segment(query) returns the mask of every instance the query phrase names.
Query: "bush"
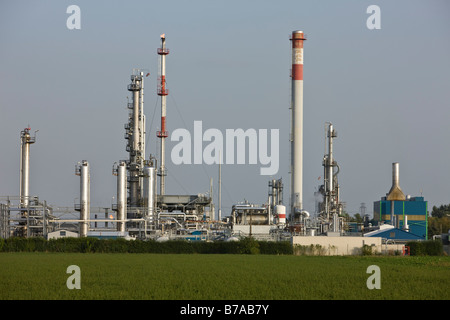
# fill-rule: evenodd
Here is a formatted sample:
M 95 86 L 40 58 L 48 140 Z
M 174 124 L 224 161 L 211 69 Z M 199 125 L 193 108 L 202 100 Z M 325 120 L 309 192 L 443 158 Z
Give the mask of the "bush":
M 406 246 L 409 247 L 411 257 L 412 256 L 419 256 L 424 255 L 437 256 L 442 255 L 444 254 L 442 242 L 439 240 L 429 240 L 425 241 L 410 241 L 406 243 Z
M 363 245 L 362 250 L 362 255 L 365 256 L 369 256 L 373 255 L 372 248 L 372 246 L 367 245 Z
M 242 254 L 259 254 L 260 252 L 259 248 L 259 244 L 257 241 L 250 237 L 242 239 L 238 242 L 236 242 L 237 244 L 237 252 L 235 253 Z
M 259 241 L 260 253 L 264 254 L 285 255 L 283 254 L 289 255 L 293 254 L 293 249 L 292 244 L 288 241 L 261 241 L 260 243 Z
M 443 255 L 443 245 L 441 241 L 439 240 L 429 240 L 431 241 L 427 241 L 423 242 L 424 250 L 427 256 L 428 255 L 436 256 Z
M 405 246 L 409 247 L 409 255 L 414 256 L 423 255 L 423 247 L 420 241 L 410 241 L 405 244 Z
M 22 238 L 14 237 L 6 239 L 0 239 L 0 252 L 48 252 L 89 253 L 175 253 L 194 254 L 192 253 L 204 254 L 293 254 L 293 248 L 289 241 L 279 242 L 256 241 L 254 238 L 245 238 L 239 241 L 226 242 L 222 241 L 213 242 L 195 241 L 173 240 L 164 242 L 136 240 L 129 241 L 122 238 L 114 239 L 99 239 L 90 237 L 82 238 L 63 238 L 46 240 L 43 238 Z
M 26 251 L 27 246 L 26 244 L 27 238 L 15 237 L 14 238 L 10 238 L 5 240 L 5 242 L 3 250 L 7 252 L 24 251 Z

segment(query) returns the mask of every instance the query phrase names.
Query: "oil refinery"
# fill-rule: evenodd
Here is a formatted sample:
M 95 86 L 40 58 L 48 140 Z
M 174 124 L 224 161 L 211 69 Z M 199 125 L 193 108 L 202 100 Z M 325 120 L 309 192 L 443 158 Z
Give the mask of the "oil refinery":
M 166 35 L 159 36 L 161 44 L 156 51 L 159 58 L 156 94 L 160 97 L 160 128 L 156 133 L 159 147 L 148 144 L 146 128 L 147 119 L 144 104 L 144 81 L 151 74 L 139 69 L 133 69 L 127 89 L 131 95 L 131 100 L 127 105 L 127 120 L 124 124 L 127 158 L 111 161 L 111 172 L 117 182 L 115 201 L 111 206 L 98 208 L 91 206 L 90 178 L 91 172 L 89 159 L 78 159 L 75 169 L 74 183 L 79 184 L 79 201 L 73 208 L 49 207 L 46 201 L 30 194 L 30 153 L 40 145 L 30 126 L 20 131 L 20 188 L 18 196 L 5 195 L 0 198 L 0 237 L 46 237 L 65 236 L 138 239 L 162 241 L 172 239 L 228 241 L 250 236 L 267 241 L 288 240 L 299 244 L 323 243 L 319 238 L 328 239 L 327 245 L 343 239 L 356 238 L 358 243 L 370 243 L 370 239 L 391 239 L 396 236 L 399 242 L 404 239 L 426 239 L 427 202 L 421 197 L 405 196 L 399 186 L 398 162 L 393 164 L 393 185 L 391 191 L 379 201 L 374 202 L 374 212 L 378 225 L 353 230 L 344 215 L 344 207 L 338 178 L 341 172 L 334 153 L 334 141 L 337 137 L 337 132 L 332 122 L 326 122 L 326 150 L 322 160 L 323 172 L 323 183 L 318 189 L 319 200 L 314 214 L 305 210 L 303 198 L 303 138 L 303 72 L 305 32 L 295 30 L 290 37 L 292 54 L 290 120 L 290 154 L 290 177 L 289 186 L 285 187 L 283 179 L 271 177 L 268 181 L 268 193 L 261 196 L 262 202 L 258 204 L 245 202 L 233 204 L 231 212 L 223 212 L 221 204 L 221 163 L 218 164 L 218 203 L 214 203 L 213 180 L 205 189 L 211 190 L 203 194 L 166 194 L 167 165 L 166 160 L 166 140 L 170 135 L 166 112 L 168 95 L 166 67 L 169 50 L 166 46 Z M 388 235 L 379 236 L 380 232 L 390 230 Z M 288 199 L 284 199 L 285 190 L 289 195 Z

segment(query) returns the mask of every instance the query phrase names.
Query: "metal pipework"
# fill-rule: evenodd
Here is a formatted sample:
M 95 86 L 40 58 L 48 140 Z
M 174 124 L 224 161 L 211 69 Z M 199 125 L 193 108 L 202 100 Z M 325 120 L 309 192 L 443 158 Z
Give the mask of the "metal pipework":
M 292 43 L 292 49 L 291 96 L 291 201 L 291 215 L 293 215 L 297 212 L 301 212 L 302 208 L 302 198 L 303 152 L 303 43 L 306 37 L 303 31 L 293 31 L 291 39 Z
M 90 207 L 90 170 L 89 163 L 84 159 L 76 168 L 76 175 L 80 175 L 80 222 L 79 224 L 80 228 L 80 237 L 87 237 L 89 227 Z
M 271 224 L 273 220 L 272 217 L 277 216 L 276 207 L 282 205 L 283 203 L 283 183 L 281 178 L 277 180 L 274 179 L 269 181 L 268 185 L 269 187 L 268 202 L 268 206 L 269 220 Z M 284 210 L 286 210 L 286 207 L 284 207 Z
M 218 221 L 222 221 L 222 181 L 222 177 L 221 160 L 220 150 L 219 153 L 219 168 L 218 187 Z M 212 197 L 212 192 L 211 195 Z
M 140 143 L 139 130 L 140 125 L 139 121 L 140 97 L 140 88 L 141 90 L 140 82 L 139 78 L 136 76 L 132 76 L 132 81 L 134 77 L 135 90 L 133 90 L 133 138 L 132 136 L 133 148 L 135 152 L 139 152 L 139 141 Z
M 328 191 L 333 191 L 333 183 L 334 177 L 333 173 L 334 169 L 333 148 L 333 138 L 336 137 L 335 132 L 334 132 L 332 123 L 329 123 L 328 134 L 328 161 L 327 165 Z
M 141 78 L 140 103 L 139 119 L 140 123 L 139 150 L 140 148 L 140 159 L 139 157 L 140 168 L 144 168 L 145 156 L 145 151 L 146 145 L 145 141 L 146 135 L 146 120 L 144 112 L 144 74 L 142 71 L 140 72 Z M 139 185 L 143 187 L 143 179 L 142 174 L 140 176 Z M 140 191 L 140 196 L 141 200 L 144 197 L 143 188 L 141 188 Z M 148 77 L 149 73 L 147 73 Z
M 139 113 L 140 125 L 140 136 L 139 143 L 140 149 L 142 156 L 142 164 L 143 164 L 145 156 L 145 145 L 146 129 L 145 131 L 146 125 L 146 121 L 144 111 L 144 74 L 141 70 L 140 75 L 141 80 L 140 82 L 141 86 L 140 95 L 140 109 Z M 149 74 L 148 72 L 147 77 Z
M 333 139 L 338 136 L 335 131 L 331 122 L 328 122 L 328 130 L 327 134 L 328 142 L 328 153 L 324 157 L 323 163 L 324 169 L 324 183 L 326 199 L 325 203 L 325 207 L 329 208 L 336 204 L 337 192 L 335 189 L 339 188 L 337 184 L 337 177 L 336 177 L 339 170 L 335 173 L 333 168 L 338 166 L 333 156 Z
M 28 127 L 21 131 L 21 142 L 20 165 L 20 207 L 24 208 L 28 207 L 29 201 L 29 185 L 30 163 L 30 145 L 35 143 L 35 137 L 31 137 L 30 132 L 31 128 Z
M 333 232 L 338 232 L 341 228 L 341 220 L 339 216 L 342 212 L 342 203 L 340 203 L 340 188 L 337 176 L 339 172 L 339 167 L 337 163 L 334 159 L 333 150 L 333 140 L 338 136 L 331 122 L 327 122 L 328 127 L 326 136 L 328 140 L 327 144 L 328 148 L 327 153 L 323 156 L 324 178 L 324 183 L 321 188 L 321 192 L 323 196 L 323 208 L 321 211 L 324 222 L 331 223 Z

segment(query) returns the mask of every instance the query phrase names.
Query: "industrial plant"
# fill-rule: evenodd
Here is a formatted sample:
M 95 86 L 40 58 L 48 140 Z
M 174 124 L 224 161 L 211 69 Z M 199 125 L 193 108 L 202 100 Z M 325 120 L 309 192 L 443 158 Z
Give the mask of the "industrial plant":
M 127 158 L 111 161 L 111 173 L 117 181 L 115 201 L 110 207 L 95 208 L 91 206 L 90 171 L 89 159 L 79 159 L 75 167 L 74 183 L 79 183 L 79 201 L 73 208 L 48 206 L 47 201 L 30 194 L 30 154 L 39 144 L 30 126 L 20 131 L 20 188 L 18 196 L 6 195 L 0 197 L 0 237 L 43 237 L 48 239 L 67 236 L 78 237 L 117 238 L 163 241 L 177 239 L 189 241 L 231 241 L 250 236 L 259 239 L 270 241 L 290 241 L 294 244 L 332 246 L 335 254 L 349 254 L 349 242 L 357 248 L 365 244 L 379 246 L 388 242 L 400 244 L 407 240 L 427 240 L 427 203 L 423 197 L 412 197 L 404 194 L 399 184 L 399 163 L 393 162 L 393 184 L 391 190 L 380 200 L 374 202 L 374 219 L 377 223 L 360 225 L 353 229 L 345 217 L 339 182 L 340 169 L 333 150 L 337 132 L 331 121 L 326 123 L 326 150 L 322 160 L 323 172 L 323 184 L 318 187 L 319 200 L 314 213 L 307 212 L 303 205 L 303 68 L 304 44 L 307 39 L 304 31 L 293 31 L 290 38 L 292 53 L 291 90 L 290 121 L 290 180 L 287 188 L 282 178 L 268 180 L 268 193 L 260 196 L 265 201 L 259 204 L 244 202 L 234 204 L 230 212 L 222 212 L 221 201 L 221 164 L 218 165 L 219 178 L 218 203 L 214 201 L 213 183 L 205 187 L 211 190 L 204 194 L 166 194 L 166 140 L 169 136 L 166 120 L 167 98 L 169 91 L 166 80 L 166 59 L 169 54 L 164 33 L 160 38 L 161 43 L 156 52 L 159 58 L 156 94 L 160 97 L 160 130 L 155 133 L 159 141 L 159 152 L 146 143 L 146 116 L 144 106 L 144 80 L 149 74 L 139 69 L 133 69 L 128 87 L 123 89 L 130 92 L 131 98 L 127 105 L 128 115 L 124 126 Z M 284 191 L 288 191 L 288 200 L 284 196 Z M 76 212 L 76 218 L 67 215 Z M 149 150 L 160 155 L 155 157 Z

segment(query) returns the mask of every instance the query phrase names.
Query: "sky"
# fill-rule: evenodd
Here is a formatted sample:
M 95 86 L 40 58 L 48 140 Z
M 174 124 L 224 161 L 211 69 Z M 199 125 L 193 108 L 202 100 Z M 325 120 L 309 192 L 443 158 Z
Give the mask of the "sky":
M 30 193 L 51 205 L 72 207 L 79 199 L 79 177 L 75 175 L 75 164 L 86 159 L 91 166 L 91 206 L 110 207 L 116 192 L 116 177 L 112 175 L 112 164 L 127 157 L 124 124 L 128 122 L 127 97 L 131 97 L 127 89 L 134 67 L 151 73 L 145 80 L 144 108 L 147 119 L 147 154 L 160 155 L 156 134 L 160 121 L 160 98 L 156 95 L 160 36 L 164 32 L 170 53 L 166 58 L 167 100 L 167 125 L 169 134 L 180 127 L 193 132 L 194 121 L 202 121 L 203 129 L 214 128 L 224 133 L 226 129 L 279 129 L 279 170 L 275 176 L 260 175 L 261 164 L 222 164 L 222 216 L 230 215 L 232 205 L 245 200 L 259 205 L 267 201 L 269 180 L 283 178 L 285 205 L 289 202 L 291 47 L 289 37 L 293 30 L 303 30 L 308 38 L 304 45 L 304 140 L 303 193 L 304 209 L 312 213 L 316 210 L 314 193 L 323 182 L 322 160 L 325 152 L 325 123 L 331 121 L 338 134 L 334 146 L 335 159 L 340 167 L 339 179 L 341 197 L 350 216 L 360 212 L 361 202 L 366 204 L 366 213 L 372 215 L 374 201 L 380 200 L 391 189 L 392 162 L 400 162 L 400 186 L 407 195 L 424 197 L 430 208 L 449 203 L 450 115 L 450 25 L 448 1 L 349 1 L 252 1 L 176 1 L 6 1 L 0 3 L 0 196 L 18 196 L 19 190 L 20 131 L 29 126 L 36 132 L 36 143 L 31 146 Z M 208 192 L 212 177 L 214 186 L 214 199 L 217 204 L 218 165 L 176 165 L 171 162 L 170 152 L 177 143 L 168 138 L 166 145 L 167 170 L 166 194 L 195 194 Z M 80 29 L 69 29 L 66 22 L 72 14 L 66 12 L 70 4 L 80 7 Z M 380 29 L 369 29 L 366 22 L 373 14 L 366 11 L 371 4 L 380 7 Z

